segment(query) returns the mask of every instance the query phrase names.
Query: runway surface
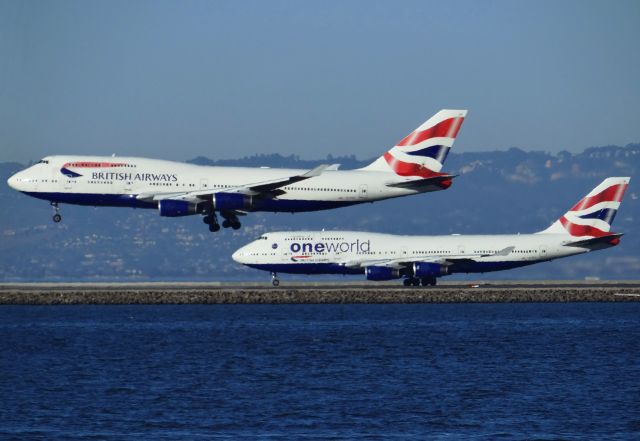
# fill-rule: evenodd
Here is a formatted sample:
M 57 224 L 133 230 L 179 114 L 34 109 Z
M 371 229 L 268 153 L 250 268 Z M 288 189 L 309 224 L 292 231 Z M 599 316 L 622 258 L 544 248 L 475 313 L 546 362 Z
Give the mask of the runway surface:
M 284 283 L 277 288 L 265 283 L 90 283 L 60 283 L 0 284 L 0 304 L 31 304 L 36 305 L 65 304 L 280 304 L 365 303 L 488 303 L 511 302 L 633 302 L 640 301 L 640 280 L 628 281 L 531 281 L 453 282 L 443 283 L 435 287 L 404 287 L 397 284 L 327 283 Z

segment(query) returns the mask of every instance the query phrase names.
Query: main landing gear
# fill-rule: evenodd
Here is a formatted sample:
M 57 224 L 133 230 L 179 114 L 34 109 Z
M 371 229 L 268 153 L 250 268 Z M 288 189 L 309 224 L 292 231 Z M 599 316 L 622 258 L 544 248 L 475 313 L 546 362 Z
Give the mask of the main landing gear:
M 224 228 L 228 228 L 230 227 L 236 230 L 241 228 L 241 224 L 236 215 L 232 213 L 220 213 L 224 219 L 221 225 L 219 223 L 215 211 L 213 211 L 203 216 L 203 222 L 208 225 L 211 232 L 216 232 L 220 230 L 221 226 Z
M 221 214 L 224 218 L 224 222 L 223 220 L 222 225 L 223 228 L 227 228 L 231 227 L 232 229 L 237 230 L 241 228 L 241 224 L 237 216 L 233 213 L 222 212 Z
M 57 223 L 61 222 L 62 218 L 63 217 L 59 214 L 59 210 L 58 203 L 56 202 L 51 202 L 51 206 L 53 207 L 54 213 L 53 217 L 52 218 L 55 223 Z
M 217 219 L 215 212 L 211 212 L 213 213 L 208 214 L 203 217 L 203 222 L 209 226 L 209 231 L 212 232 L 216 232 L 220 230 L 220 226 Z
M 411 277 L 403 280 L 403 285 L 408 287 L 409 286 L 420 286 L 422 283 L 422 286 L 435 286 L 436 284 L 436 278 L 434 277 L 427 277 L 421 278 Z
M 280 281 L 279 280 L 276 272 L 272 272 L 271 274 L 272 280 L 272 285 L 276 287 L 279 286 Z

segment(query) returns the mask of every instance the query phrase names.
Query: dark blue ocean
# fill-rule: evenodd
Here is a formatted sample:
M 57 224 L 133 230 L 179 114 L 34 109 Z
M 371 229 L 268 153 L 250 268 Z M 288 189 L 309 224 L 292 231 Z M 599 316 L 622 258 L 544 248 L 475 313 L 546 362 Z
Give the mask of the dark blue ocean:
M 0 439 L 232 439 L 245 438 L 386 439 L 587 440 L 640 439 L 640 303 L 592 304 L 338 305 L 108 306 L 0 307 Z

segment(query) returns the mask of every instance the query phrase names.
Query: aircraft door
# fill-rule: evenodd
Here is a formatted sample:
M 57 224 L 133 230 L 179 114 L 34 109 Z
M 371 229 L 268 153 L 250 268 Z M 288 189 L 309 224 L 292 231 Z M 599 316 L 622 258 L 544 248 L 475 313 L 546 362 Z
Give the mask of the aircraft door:
M 364 199 L 365 198 L 367 197 L 368 191 L 368 186 L 365 184 L 361 184 L 359 190 L 359 197 Z
M 53 191 L 57 191 L 62 190 L 66 188 L 66 183 L 67 177 L 62 174 L 59 170 L 54 167 L 51 171 L 51 180 L 52 186 L 55 190 Z
M 547 254 L 547 249 L 546 245 L 540 245 L 538 249 L 538 253 L 540 258 L 546 258 Z
M 201 178 L 200 181 L 200 190 L 204 190 L 208 188 L 208 179 L 206 178 Z
M 457 252 L 458 250 L 458 255 L 465 255 L 465 252 L 466 250 L 464 245 L 458 245 Z

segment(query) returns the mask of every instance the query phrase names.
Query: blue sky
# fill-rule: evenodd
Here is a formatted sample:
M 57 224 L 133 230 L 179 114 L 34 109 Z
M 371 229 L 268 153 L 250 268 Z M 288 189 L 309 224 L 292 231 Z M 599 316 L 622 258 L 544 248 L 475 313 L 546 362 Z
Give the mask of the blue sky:
M 26 161 L 50 154 L 109 154 L 146 156 L 182 160 L 202 155 L 214 158 L 232 158 L 259 153 L 297 154 L 306 159 L 351 153 L 363 159 L 377 156 L 442 107 L 457 107 L 470 109 L 454 150 L 476 151 L 517 147 L 529 150 L 579 151 L 588 146 L 640 142 L 640 121 L 637 108 L 640 101 L 640 1 L 450 1 L 446 2 L 306 1 L 174 1 L 55 1 L 0 1 L 0 160 Z

